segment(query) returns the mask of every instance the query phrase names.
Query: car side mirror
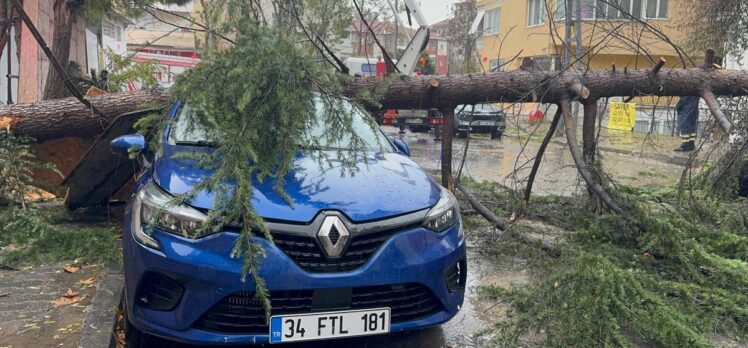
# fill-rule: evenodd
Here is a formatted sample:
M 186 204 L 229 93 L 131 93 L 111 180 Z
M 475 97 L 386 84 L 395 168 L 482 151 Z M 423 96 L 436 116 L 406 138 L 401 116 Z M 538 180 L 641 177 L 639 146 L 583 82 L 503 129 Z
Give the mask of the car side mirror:
M 123 150 L 127 151 L 131 148 L 135 148 L 138 150 L 142 150 L 146 148 L 145 140 L 143 136 L 138 134 L 130 134 L 126 135 L 123 135 L 116 138 L 110 142 L 110 146 L 115 149 Z
M 396 138 L 394 139 L 393 140 L 394 144 L 399 151 L 403 154 L 409 157 L 410 157 L 410 150 L 408 146 L 403 140 Z

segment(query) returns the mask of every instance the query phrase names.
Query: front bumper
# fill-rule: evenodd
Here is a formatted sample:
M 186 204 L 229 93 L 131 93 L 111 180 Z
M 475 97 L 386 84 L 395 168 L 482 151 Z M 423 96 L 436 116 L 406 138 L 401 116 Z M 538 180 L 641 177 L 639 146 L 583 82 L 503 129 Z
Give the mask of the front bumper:
M 506 126 L 504 122 L 486 121 L 480 121 L 476 120 L 469 123 L 464 121 L 459 121 L 455 123 L 455 130 L 462 132 L 488 133 L 495 131 L 499 131 L 503 132 L 505 130 Z
M 153 236 L 158 240 L 162 250 L 156 250 L 143 246 L 132 238 L 129 213 L 125 217 L 124 255 L 125 261 L 125 303 L 129 319 L 135 327 L 150 334 L 185 343 L 202 344 L 218 343 L 227 344 L 263 344 L 269 341 L 268 334 L 223 334 L 199 330 L 193 326 L 203 314 L 228 295 L 243 291 L 255 291 L 251 277 L 245 282 L 240 281 L 242 261 L 229 257 L 237 235 L 232 233 L 219 233 L 195 241 L 156 231 Z M 466 257 L 464 238 L 458 239 L 459 224 L 442 233 L 435 233 L 420 227 L 401 232 L 389 238 L 369 260 L 366 264 L 354 271 L 342 273 L 310 273 L 300 268 L 277 247 L 260 238 L 253 240 L 264 248 L 266 255 L 262 263 L 260 273 L 270 291 L 361 287 L 392 284 L 416 283 L 427 287 L 441 303 L 441 311 L 416 320 L 391 324 L 391 333 L 428 327 L 446 322 L 456 314 L 463 302 L 464 291 L 450 292 L 446 286 L 445 270 Z M 144 308 L 137 304 L 136 294 L 143 275 L 151 271 L 166 275 L 180 284 L 184 289 L 183 295 L 174 309 L 166 311 L 157 311 Z

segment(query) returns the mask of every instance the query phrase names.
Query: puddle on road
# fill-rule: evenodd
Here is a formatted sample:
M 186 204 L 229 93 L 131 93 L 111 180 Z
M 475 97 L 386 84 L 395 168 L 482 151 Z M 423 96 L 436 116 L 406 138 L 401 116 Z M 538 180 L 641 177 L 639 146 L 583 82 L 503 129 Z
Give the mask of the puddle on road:
M 507 288 L 528 283 L 529 279 L 526 273 L 514 266 L 502 267 L 484 258 L 468 242 L 468 263 L 467 286 L 464 303 L 459 313 L 450 321 L 442 325 L 441 329 L 445 337 L 445 340 L 449 347 L 457 347 L 472 346 L 479 344 L 482 340 L 472 337 L 477 333 L 492 327 L 495 322 L 503 316 L 508 307 L 506 303 L 479 299 L 478 290 L 479 285 L 493 285 Z
M 505 137 L 502 141 L 492 140 L 483 134 L 471 137 L 462 175 L 478 181 L 495 181 L 511 187 L 523 189 L 540 142 L 530 142 L 526 144 L 518 143 L 516 139 Z M 636 187 L 657 186 L 670 186 L 676 183 L 683 171 L 684 167 L 642 156 L 607 152 L 602 152 L 601 157 L 604 169 L 618 182 Z M 548 195 L 552 194 L 567 196 L 585 192 L 570 154 L 566 146 L 552 142 L 547 149 L 536 178 L 533 193 L 539 195 Z M 430 172 L 438 173 L 441 165 L 441 143 L 433 140 L 433 134 L 407 132 L 401 135 L 393 129 L 384 129 L 393 136 L 402 138 L 410 147 L 412 159 Z M 463 158 L 465 139 L 453 139 L 453 171 L 457 171 Z

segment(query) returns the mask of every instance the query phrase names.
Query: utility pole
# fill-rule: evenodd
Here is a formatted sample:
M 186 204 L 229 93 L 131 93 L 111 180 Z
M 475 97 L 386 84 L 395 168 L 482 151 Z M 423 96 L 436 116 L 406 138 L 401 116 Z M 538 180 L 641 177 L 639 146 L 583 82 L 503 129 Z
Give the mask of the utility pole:
M 581 0 L 576 0 L 577 3 L 576 12 L 577 17 L 575 25 L 576 51 L 576 60 L 577 72 L 580 72 L 584 70 L 584 63 L 581 58 L 584 54 L 582 45 L 582 5 Z M 575 127 L 578 123 L 578 118 L 580 106 L 580 101 L 573 102 L 573 109 L 572 114 L 574 122 Z
M 398 45 L 398 41 L 399 35 L 398 37 L 399 25 L 398 15 L 399 13 L 399 0 L 395 0 L 394 23 L 395 27 L 394 28 L 394 45 L 392 53 L 392 55 L 395 59 L 399 59 L 398 52 L 397 53 Z
M 563 70 L 567 70 L 571 68 L 572 53 L 571 48 L 572 41 L 571 34 L 573 19 L 572 12 L 573 14 L 573 2 L 576 0 L 558 0 L 560 1 L 564 1 L 565 13 L 565 48 L 563 64 L 562 66 Z M 563 136 L 565 127 L 563 118 L 561 118 L 555 130 L 555 136 L 558 137 Z

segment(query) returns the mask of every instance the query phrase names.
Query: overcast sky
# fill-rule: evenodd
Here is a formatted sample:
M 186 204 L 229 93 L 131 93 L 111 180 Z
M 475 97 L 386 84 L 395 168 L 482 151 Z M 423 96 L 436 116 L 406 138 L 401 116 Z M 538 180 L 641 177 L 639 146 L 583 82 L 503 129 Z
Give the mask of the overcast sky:
M 451 5 L 460 1 L 461 0 L 416 0 L 419 2 L 424 15 L 429 22 L 428 24 L 431 25 L 436 23 L 449 17 L 451 13 Z M 400 14 L 402 23 L 407 26 L 407 15 L 402 11 Z M 413 21 L 413 27 L 418 27 L 418 24 Z M 399 0 L 401 7 L 404 2 L 403 0 Z M 394 5 L 395 0 L 389 0 Z
M 430 24 L 433 24 L 444 19 L 448 18 L 451 12 L 451 5 L 460 1 L 456 0 L 420 0 L 422 10 L 427 20 L 431 22 Z

